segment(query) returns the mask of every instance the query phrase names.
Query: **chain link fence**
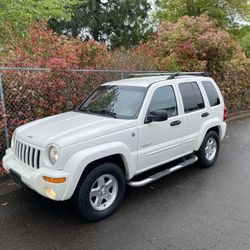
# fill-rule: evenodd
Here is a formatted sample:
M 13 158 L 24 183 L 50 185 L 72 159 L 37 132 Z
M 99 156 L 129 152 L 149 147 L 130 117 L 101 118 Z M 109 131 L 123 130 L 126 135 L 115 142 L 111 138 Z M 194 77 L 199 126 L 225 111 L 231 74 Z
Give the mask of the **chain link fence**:
M 132 73 L 143 73 L 141 72 L 132 72 L 116 70 L 72 70 L 33 68 L 0 68 L 0 160 L 1 160 L 7 147 L 10 145 L 10 138 L 15 128 L 30 121 L 38 119 L 47 116 L 71 110 L 77 107 L 86 97 L 90 93 L 102 83 L 114 80 L 125 78 Z M 250 98 L 250 93 L 231 93 L 230 102 L 225 100 L 231 111 L 239 106 L 239 99 L 242 103 L 242 109 L 244 108 L 245 98 Z M 143 72 L 146 73 L 153 73 L 151 72 Z M 236 103 L 234 106 L 234 99 Z
M 102 83 L 123 78 L 127 76 L 129 72 L 116 70 L 57 70 L 39 68 L 0 68 L 0 153 L 0 160 L 3 156 L 6 148 L 10 146 L 10 138 L 15 128 L 30 121 L 51 115 L 71 110 L 77 107 L 86 97 L 90 93 Z

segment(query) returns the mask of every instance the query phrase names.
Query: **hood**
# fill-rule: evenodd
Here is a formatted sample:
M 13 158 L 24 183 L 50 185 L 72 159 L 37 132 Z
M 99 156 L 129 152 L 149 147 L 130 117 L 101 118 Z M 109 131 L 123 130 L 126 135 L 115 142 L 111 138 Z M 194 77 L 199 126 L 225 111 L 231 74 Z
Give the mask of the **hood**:
M 61 147 L 84 141 L 98 137 L 106 135 L 125 129 L 132 127 L 134 124 L 134 120 L 128 120 L 116 119 L 109 117 L 94 115 L 77 112 L 67 112 L 62 114 L 56 115 L 31 122 L 24 125 L 18 128 L 16 132 L 17 137 L 31 144 L 43 147 L 46 147 L 51 144 L 55 144 Z

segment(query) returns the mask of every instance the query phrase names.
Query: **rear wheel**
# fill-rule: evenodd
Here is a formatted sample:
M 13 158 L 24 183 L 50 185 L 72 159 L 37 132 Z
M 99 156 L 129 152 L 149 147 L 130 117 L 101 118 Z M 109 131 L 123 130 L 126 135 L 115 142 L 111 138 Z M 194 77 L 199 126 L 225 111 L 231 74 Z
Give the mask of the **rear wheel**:
M 81 182 L 74 196 L 74 202 L 80 214 L 84 218 L 89 221 L 97 221 L 105 218 L 109 216 L 117 210 L 121 203 L 123 199 L 126 185 L 124 176 L 123 172 L 120 167 L 113 163 L 103 163 L 94 168 Z
M 200 148 L 197 153 L 199 165 L 200 167 L 205 168 L 213 166 L 217 159 L 219 153 L 220 143 L 219 137 L 217 133 L 214 131 L 209 131 L 206 135 Z

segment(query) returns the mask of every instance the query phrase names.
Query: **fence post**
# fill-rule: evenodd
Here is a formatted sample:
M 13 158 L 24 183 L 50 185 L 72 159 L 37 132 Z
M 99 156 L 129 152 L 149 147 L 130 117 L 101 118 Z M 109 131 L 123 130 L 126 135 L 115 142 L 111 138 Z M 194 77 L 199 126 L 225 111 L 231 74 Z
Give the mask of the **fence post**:
M 9 139 L 8 129 L 7 122 L 6 108 L 5 107 L 4 96 L 3 92 L 2 77 L 0 73 L 0 104 L 2 108 L 2 114 L 4 126 L 4 130 L 6 143 L 6 148 L 8 148 L 10 146 Z

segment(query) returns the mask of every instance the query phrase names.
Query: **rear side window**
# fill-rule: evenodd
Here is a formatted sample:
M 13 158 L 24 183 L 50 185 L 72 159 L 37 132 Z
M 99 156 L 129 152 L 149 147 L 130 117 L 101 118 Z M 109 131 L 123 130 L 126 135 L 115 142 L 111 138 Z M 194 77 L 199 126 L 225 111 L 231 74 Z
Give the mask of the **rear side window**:
M 163 86 L 165 87 L 160 87 L 154 92 L 149 108 L 149 112 L 152 112 L 158 110 L 164 110 L 168 112 L 168 117 L 172 117 L 177 115 L 178 114 L 177 110 L 177 106 L 174 91 L 172 87 L 173 86 Z
M 204 88 L 206 93 L 209 100 L 210 106 L 215 106 L 220 104 L 220 100 L 217 92 L 212 82 L 207 81 L 203 81 L 202 84 Z
M 181 94 L 184 106 L 184 109 L 185 113 L 191 112 L 194 111 L 201 109 L 205 107 L 203 98 L 200 90 L 196 82 L 190 82 L 188 83 L 183 83 L 179 84 L 179 87 Z

